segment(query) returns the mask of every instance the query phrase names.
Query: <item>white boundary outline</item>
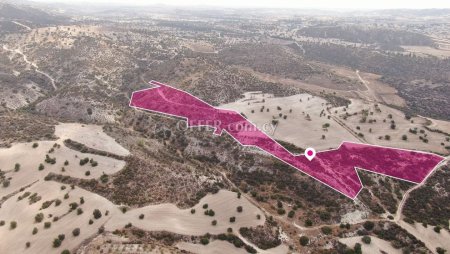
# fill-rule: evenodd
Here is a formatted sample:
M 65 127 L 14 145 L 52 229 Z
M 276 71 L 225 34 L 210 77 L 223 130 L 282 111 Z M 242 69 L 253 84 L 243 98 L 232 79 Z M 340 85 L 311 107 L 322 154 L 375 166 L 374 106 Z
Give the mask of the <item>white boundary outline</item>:
M 350 141 L 342 141 L 338 147 L 333 149 L 318 151 L 315 153 L 321 153 L 329 151 L 339 150 L 341 146 L 345 143 L 384 148 L 420 153 L 433 155 L 442 158 L 442 159 L 424 178 L 421 182 L 416 182 L 392 176 L 362 168 L 354 167 L 355 172 L 357 176 L 361 187 L 354 197 L 348 195 L 309 174 L 295 166 L 272 154 L 255 145 L 247 145 L 243 144 L 232 136 L 227 130 L 221 129 L 220 133 L 216 134 L 217 128 L 209 125 L 199 125 L 189 126 L 189 119 L 186 117 L 161 112 L 139 107 L 131 105 L 134 93 L 154 89 L 162 86 L 166 86 L 191 96 L 213 108 L 223 110 L 234 112 L 240 115 L 240 113 L 234 110 L 218 108 L 185 91 L 157 81 L 152 80 L 148 83 L 154 87 L 133 91 L 130 100 L 129 107 L 142 110 L 173 117 L 180 118 L 185 120 L 188 128 L 201 127 L 213 128 L 213 135 L 221 136 L 224 131 L 242 146 L 245 147 L 254 147 L 285 163 L 312 178 L 340 193 L 354 201 L 362 190 L 364 186 L 361 181 L 358 171 L 361 170 L 385 176 L 415 184 L 419 184 L 424 182 L 435 170 L 443 165 L 447 158 L 433 153 L 399 148 L 388 147 L 384 146 L 352 142 Z M 284 149 L 285 151 L 294 156 L 305 156 L 302 154 L 296 154 L 292 153 L 263 131 L 258 128 L 253 122 L 246 118 L 246 120 L 258 130 L 266 135 L 270 139 Z

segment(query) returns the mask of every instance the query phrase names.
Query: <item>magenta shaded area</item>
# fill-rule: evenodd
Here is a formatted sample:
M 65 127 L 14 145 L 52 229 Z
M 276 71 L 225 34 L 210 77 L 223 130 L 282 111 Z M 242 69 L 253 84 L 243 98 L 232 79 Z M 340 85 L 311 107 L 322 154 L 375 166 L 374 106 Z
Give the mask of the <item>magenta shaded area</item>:
M 190 94 L 158 82 L 149 82 L 156 87 L 134 92 L 131 99 L 130 106 L 146 110 L 178 117 L 186 118 L 189 126 L 209 126 L 215 128 L 215 134 L 220 135 L 224 130 L 235 139 L 243 145 L 256 146 L 284 162 L 307 174 L 351 198 L 355 198 L 363 186 L 354 168 L 366 169 L 365 170 L 417 183 L 422 182 L 443 158 L 433 154 L 383 147 L 347 142 L 343 142 L 338 149 L 318 152 L 312 161 L 307 160 L 305 156 L 292 154 L 246 119 L 235 111 L 216 108 Z

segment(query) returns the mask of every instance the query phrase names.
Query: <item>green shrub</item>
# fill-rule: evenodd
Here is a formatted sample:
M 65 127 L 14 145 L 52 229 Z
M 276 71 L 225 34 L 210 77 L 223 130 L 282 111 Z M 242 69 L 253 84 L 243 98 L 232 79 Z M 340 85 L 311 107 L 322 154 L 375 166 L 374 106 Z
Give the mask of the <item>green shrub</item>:
M 75 228 L 72 232 L 73 236 L 77 237 L 77 235 L 78 237 L 80 233 L 80 229 L 79 228 Z
M 332 233 L 332 229 L 330 227 L 326 226 L 325 226 L 321 228 L 322 233 L 326 235 L 330 235 Z
M 364 222 L 363 226 L 366 230 L 371 231 L 374 227 L 375 226 L 374 222 L 370 221 L 365 221 L 367 222 Z
M 98 219 L 102 217 L 102 214 L 99 209 L 95 209 L 93 212 L 93 215 L 95 219 Z
M 306 236 L 301 236 L 299 240 L 301 245 L 304 246 L 306 246 L 309 242 L 309 238 Z
M 42 222 L 43 218 L 44 220 L 44 215 L 43 213 L 40 213 L 36 214 L 35 218 L 35 222 L 38 223 Z
M 436 250 L 437 253 L 440 254 L 445 254 L 447 251 L 444 249 L 440 247 L 437 247 Z
M 209 244 L 209 239 L 205 237 L 203 239 L 202 237 L 200 241 L 201 243 L 201 244 L 205 245 Z
M 53 242 L 53 247 L 56 248 L 60 247 L 60 246 L 62 242 L 59 238 L 55 238 Z
M 11 221 L 10 224 L 10 229 L 12 230 L 16 228 L 17 226 L 17 222 L 15 221 Z
M 296 211 L 292 210 L 288 213 L 288 217 L 291 218 L 293 218 L 294 214 L 295 216 L 295 212 Z
M 313 224 L 312 220 L 308 219 L 306 219 L 305 224 L 306 227 L 311 227 Z
M 73 202 L 69 204 L 70 210 L 70 211 L 74 210 L 78 208 L 78 203 L 74 202 Z
M 89 162 L 89 158 L 83 158 L 85 159 L 80 159 L 80 163 L 79 161 L 80 166 L 82 166 Z
M 371 242 L 371 237 L 366 235 L 367 236 L 363 236 L 362 238 L 362 242 L 366 244 L 370 244 Z
M 256 249 L 255 249 L 251 246 L 250 245 L 246 245 L 245 248 L 248 253 L 252 253 L 253 254 L 257 253 Z

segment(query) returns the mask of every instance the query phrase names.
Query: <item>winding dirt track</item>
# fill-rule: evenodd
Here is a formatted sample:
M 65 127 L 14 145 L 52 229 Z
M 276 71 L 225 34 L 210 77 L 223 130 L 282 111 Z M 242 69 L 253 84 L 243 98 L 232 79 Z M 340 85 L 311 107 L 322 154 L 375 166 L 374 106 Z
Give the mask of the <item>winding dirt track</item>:
M 49 79 L 55 91 L 56 89 L 57 91 L 57 86 L 56 86 L 54 78 L 49 75 L 48 73 L 41 71 L 36 63 L 30 61 L 26 55 L 21 51 L 18 49 L 10 49 L 5 45 L 3 45 L 3 49 L 7 51 L 12 52 L 15 54 L 18 54 L 22 56 L 24 61 L 29 65 L 35 68 L 35 71 L 43 75 Z

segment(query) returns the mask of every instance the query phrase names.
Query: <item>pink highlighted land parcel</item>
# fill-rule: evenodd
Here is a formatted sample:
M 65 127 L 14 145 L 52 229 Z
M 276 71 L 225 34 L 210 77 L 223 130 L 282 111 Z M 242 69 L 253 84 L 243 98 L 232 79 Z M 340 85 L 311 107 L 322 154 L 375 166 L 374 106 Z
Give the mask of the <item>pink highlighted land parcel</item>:
M 134 92 L 131 99 L 130 106 L 140 109 L 177 117 L 185 118 L 189 126 L 209 126 L 215 129 L 213 134 L 220 135 L 225 131 L 242 145 L 257 147 L 302 172 L 327 185 L 347 196 L 354 199 L 362 188 L 362 184 L 357 173 L 356 168 L 416 183 L 422 182 L 443 159 L 443 157 L 428 153 L 347 142 L 343 142 L 337 149 L 319 152 L 310 162 L 304 155 L 294 155 L 278 143 L 236 111 L 222 109 L 214 107 L 194 96 L 188 93 L 155 81 L 150 82 L 154 87 Z

